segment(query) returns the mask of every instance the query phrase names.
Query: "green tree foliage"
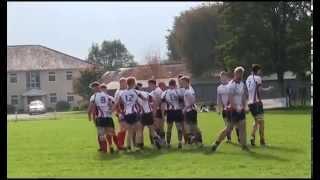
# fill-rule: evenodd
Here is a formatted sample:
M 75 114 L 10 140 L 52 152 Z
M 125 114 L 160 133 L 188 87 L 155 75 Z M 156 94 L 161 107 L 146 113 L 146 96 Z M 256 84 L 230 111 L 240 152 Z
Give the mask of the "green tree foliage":
M 74 92 L 85 99 L 86 100 L 88 100 L 89 99 L 91 94 L 92 94 L 92 90 L 88 87 L 91 82 L 100 80 L 100 79 L 104 72 L 101 68 L 88 68 L 84 70 L 81 70 L 80 72 L 80 76 L 76 79 L 74 80 L 73 85 Z
M 88 61 L 98 65 L 100 65 L 106 70 L 116 70 L 122 67 L 131 67 L 137 65 L 137 64 L 134 60 L 134 59 L 133 55 L 131 55 L 123 43 L 119 40 L 116 40 L 112 41 L 103 41 L 100 47 L 97 43 L 94 43 L 90 49 L 88 57 Z

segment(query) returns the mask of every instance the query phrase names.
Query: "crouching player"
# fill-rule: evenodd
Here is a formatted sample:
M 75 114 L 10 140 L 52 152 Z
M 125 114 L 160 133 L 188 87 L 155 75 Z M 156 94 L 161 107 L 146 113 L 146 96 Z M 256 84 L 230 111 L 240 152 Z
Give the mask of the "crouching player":
M 100 92 L 100 87 L 99 89 L 100 83 L 96 81 L 89 85 L 89 89 L 90 87 L 94 92 L 94 93 L 90 98 L 88 109 L 88 118 L 90 122 L 93 118 L 93 121 L 97 129 L 97 138 L 99 146 L 99 147 L 98 151 L 105 152 L 109 151 L 108 150 L 107 142 L 106 139 L 105 134 L 104 127 L 99 126 L 99 125 L 96 120 L 96 108 L 94 108 L 94 101 L 96 94 Z
M 151 97 L 148 92 L 142 91 L 142 84 L 138 82 L 136 87 L 138 98 L 138 102 L 141 108 L 140 115 L 140 121 L 138 122 L 139 126 L 138 135 L 141 139 L 140 141 L 142 142 L 142 148 L 144 144 L 144 138 L 143 134 L 144 130 L 144 127 L 147 126 L 149 130 L 149 135 L 156 146 L 159 150 L 161 148 L 160 143 L 160 136 L 156 133 L 153 118 L 152 108 L 150 103 L 151 101 Z
M 176 81 L 172 78 L 169 82 L 169 89 L 165 90 L 162 94 L 161 98 L 164 103 L 166 103 L 167 107 L 167 112 L 166 110 L 167 118 L 167 129 L 166 133 L 167 146 L 170 147 L 171 139 L 171 135 L 173 124 L 174 122 L 178 133 L 178 149 L 182 149 L 182 135 L 183 137 L 182 131 L 183 115 L 179 100 L 179 92 L 177 89 Z
M 262 90 L 267 91 L 273 88 L 270 86 L 267 88 L 262 88 L 262 80 L 260 75 L 261 73 L 261 66 L 257 64 L 253 64 L 252 67 L 252 74 L 247 78 L 246 83 L 248 89 L 249 101 L 249 108 L 253 117 L 254 117 L 254 123 L 250 141 L 252 146 L 256 145 L 255 144 L 255 136 L 257 129 L 259 129 L 260 139 L 260 145 L 264 146 L 266 145 L 264 135 L 264 115 L 263 104 L 261 100 L 261 96 L 260 95 Z
M 219 136 L 215 143 L 214 143 L 212 147 L 212 151 L 216 151 L 217 148 L 226 136 L 228 134 L 232 131 L 233 127 L 236 126 L 239 130 L 240 143 L 242 147 L 243 150 L 249 150 L 247 146 L 246 137 L 246 127 L 245 114 L 247 99 L 246 89 L 245 85 L 242 81 L 243 74 L 244 72 L 244 68 L 242 67 L 237 67 L 234 71 L 234 79 L 230 81 L 228 86 L 229 92 L 229 100 L 230 104 L 227 106 L 229 106 L 227 110 L 229 115 L 227 127 L 225 130 L 221 131 Z
M 220 77 L 221 85 L 218 86 L 217 91 L 217 110 L 220 115 L 222 111 L 222 115 L 225 125 L 225 127 L 227 127 L 228 121 L 227 108 L 229 99 L 228 88 L 228 84 L 230 80 L 228 73 L 224 71 L 223 70 L 220 74 Z M 231 132 L 233 131 L 229 131 L 227 135 L 227 142 L 230 143 L 231 141 Z M 240 142 L 239 135 L 239 131 L 237 127 L 236 129 L 237 136 L 238 138 L 238 142 Z
M 200 129 L 198 127 L 197 119 L 197 115 L 195 93 L 193 89 L 190 84 L 190 78 L 186 76 L 185 76 L 181 78 L 182 87 L 184 87 L 185 88 L 184 99 L 185 106 L 183 110 L 183 111 L 185 118 L 187 128 L 185 129 L 188 137 L 187 140 L 187 144 L 191 144 L 195 143 L 200 145 L 201 148 L 203 146 L 202 141 L 202 137 Z

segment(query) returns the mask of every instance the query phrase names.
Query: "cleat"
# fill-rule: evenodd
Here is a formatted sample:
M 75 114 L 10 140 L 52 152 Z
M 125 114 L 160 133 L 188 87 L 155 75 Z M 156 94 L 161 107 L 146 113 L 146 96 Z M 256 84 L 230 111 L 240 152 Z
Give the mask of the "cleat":
M 180 142 L 178 145 L 178 149 L 182 149 L 182 144 Z
M 215 152 L 218 146 L 219 145 L 214 144 L 211 149 L 212 152 Z
M 255 146 L 255 139 L 253 138 L 249 140 L 251 141 L 250 142 L 252 146 Z
M 260 140 L 260 145 L 264 147 L 266 146 L 266 144 L 264 140 Z
M 110 153 L 113 154 L 115 152 L 113 148 L 111 146 L 110 151 Z
M 249 151 L 249 148 L 246 146 L 242 146 L 242 150 L 247 151 Z

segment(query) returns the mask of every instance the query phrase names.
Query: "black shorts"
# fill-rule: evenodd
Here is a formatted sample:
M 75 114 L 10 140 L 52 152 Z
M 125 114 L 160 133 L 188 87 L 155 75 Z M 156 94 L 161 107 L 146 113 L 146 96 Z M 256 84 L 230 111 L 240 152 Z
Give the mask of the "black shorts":
M 152 112 L 148 113 L 143 113 L 141 116 L 141 122 L 143 126 L 149 126 L 153 124 L 153 116 Z
M 196 110 L 192 110 L 190 111 L 185 113 L 185 119 L 187 124 L 197 124 L 197 112 Z
M 231 120 L 233 122 L 238 122 L 245 119 L 245 112 L 243 111 L 239 112 L 235 111 L 231 111 L 230 114 L 230 119 L 228 120 Z
M 137 114 L 135 113 L 130 113 L 132 114 L 128 114 L 124 116 L 124 118 L 125 122 L 129 124 L 130 125 L 131 125 L 135 124 L 138 120 Z
M 156 112 L 156 118 L 162 118 L 162 113 L 160 109 L 159 108 Z
M 102 118 L 97 118 L 96 121 L 96 126 L 99 127 L 105 127 L 114 128 L 114 123 L 112 118 L 110 117 L 100 117 Z
M 262 102 L 255 102 L 257 103 L 250 104 L 248 105 L 251 113 L 252 115 L 252 116 L 256 117 L 258 115 L 264 114 L 263 106 Z
M 183 115 L 182 110 L 168 110 L 167 113 L 167 123 L 180 122 L 184 121 L 183 120 Z
M 230 115 L 231 115 L 230 111 L 224 110 L 222 112 L 222 117 L 228 119 L 230 119 Z

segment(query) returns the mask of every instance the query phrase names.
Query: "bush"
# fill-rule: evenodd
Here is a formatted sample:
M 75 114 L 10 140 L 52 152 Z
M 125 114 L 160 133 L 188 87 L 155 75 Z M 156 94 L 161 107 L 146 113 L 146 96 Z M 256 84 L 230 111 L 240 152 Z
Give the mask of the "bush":
M 56 111 L 60 112 L 63 111 L 69 111 L 70 109 L 70 104 L 68 102 L 64 101 L 58 101 L 56 105 Z
M 72 111 L 79 111 L 79 107 L 77 106 L 73 107 L 72 106 Z
M 25 113 L 24 109 L 18 109 L 18 113 L 20 114 Z
M 7 105 L 7 114 L 14 114 L 15 112 L 15 106 L 8 104 Z

